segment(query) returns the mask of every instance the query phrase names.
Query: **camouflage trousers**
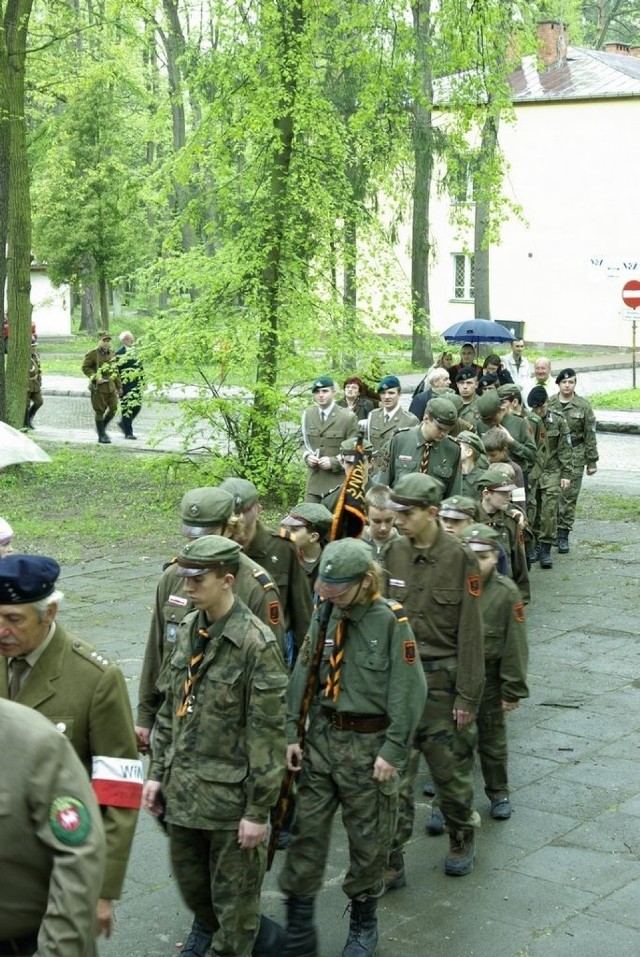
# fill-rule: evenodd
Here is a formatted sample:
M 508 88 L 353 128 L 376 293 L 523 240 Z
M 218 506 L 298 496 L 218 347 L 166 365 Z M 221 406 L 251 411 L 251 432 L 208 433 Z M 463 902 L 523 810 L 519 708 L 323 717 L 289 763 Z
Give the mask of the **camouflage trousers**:
M 258 930 L 260 919 L 260 893 L 266 867 L 266 844 L 250 850 L 243 850 L 238 846 L 237 829 L 225 830 L 221 829 L 205 830 L 186 828 L 169 824 L 171 858 L 174 874 L 185 903 L 205 925 L 214 931 L 210 954 L 228 957 L 250 957 Z
M 449 830 L 467 833 L 473 829 L 473 776 L 474 756 L 477 733 L 476 723 L 472 722 L 460 731 L 453 721 L 453 709 L 456 696 L 456 666 L 446 666 L 432 671 L 427 669 L 428 697 L 416 737 L 416 750 L 413 751 L 400 787 L 400 804 L 397 828 L 393 843 L 393 850 L 401 850 L 412 834 L 415 811 L 414 793 L 420 753 L 424 755 L 436 787 L 439 803 Z
M 500 660 L 486 662 L 485 675 L 485 686 L 477 717 L 478 733 L 478 750 L 485 786 L 485 792 L 490 799 L 509 795 L 507 764 L 507 732 L 505 715 L 502 709 L 502 699 L 500 681 Z
M 581 490 L 585 467 L 585 459 L 583 447 L 572 449 L 573 461 L 570 488 L 560 492 L 558 515 L 558 527 L 564 529 L 571 530 L 574 524 L 577 501 Z
M 532 482 L 527 503 L 527 515 L 531 529 L 539 542 L 551 545 L 555 543 L 556 539 L 558 522 L 558 512 L 560 497 L 560 474 L 549 477 L 544 475 L 539 479 Z
M 297 793 L 297 814 L 293 830 L 293 835 L 279 879 L 280 888 L 288 896 L 315 896 L 321 888 L 329 849 L 333 818 L 340 805 L 349 847 L 349 866 L 342 885 L 345 894 L 351 899 L 360 895 L 379 896 L 383 890 L 383 877 L 396 823 L 398 802 L 398 778 L 378 784 L 372 780 L 373 765 L 384 741 L 384 732 L 360 733 L 332 728 L 320 713 L 315 714 L 305 744 L 304 757 Z

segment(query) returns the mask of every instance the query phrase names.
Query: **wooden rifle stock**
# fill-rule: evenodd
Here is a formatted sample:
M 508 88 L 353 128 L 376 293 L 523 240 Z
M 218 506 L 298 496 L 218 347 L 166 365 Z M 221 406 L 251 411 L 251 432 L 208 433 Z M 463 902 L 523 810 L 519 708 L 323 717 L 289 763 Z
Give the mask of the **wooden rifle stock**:
M 325 643 L 328 624 L 333 606 L 331 601 L 326 600 L 323 604 L 320 618 L 318 638 L 310 666 L 302 699 L 297 724 L 297 735 L 300 746 L 303 750 L 307 718 L 316 692 L 321 661 Z M 276 850 L 278 837 L 282 829 L 291 804 L 297 772 L 287 769 L 281 787 L 277 803 L 274 810 L 271 833 L 268 847 L 267 870 L 271 869 Z

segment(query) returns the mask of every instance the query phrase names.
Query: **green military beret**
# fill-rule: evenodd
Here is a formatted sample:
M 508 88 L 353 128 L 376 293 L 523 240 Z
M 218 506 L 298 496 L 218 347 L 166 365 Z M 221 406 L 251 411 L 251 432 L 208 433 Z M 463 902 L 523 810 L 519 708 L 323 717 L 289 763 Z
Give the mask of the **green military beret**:
M 178 555 L 177 572 L 181 577 L 193 577 L 220 566 L 237 563 L 242 548 L 234 541 L 225 537 L 216 535 L 206 535 L 186 544 Z
M 479 454 L 485 454 L 485 448 L 481 438 L 475 433 L 465 430 L 456 435 L 456 440 L 460 443 L 464 443 L 472 448 Z
M 221 488 L 207 487 L 200 487 L 187 491 L 182 499 L 180 506 L 180 513 L 182 521 L 181 533 L 191 538 L 197 538 L 207 533 L 208 529 L 224 524 L 230 519 L 234 511 L 234 498 L 230 493 Z
M 506 383 L 499 386 L 497 392 L 501 399 L 507 399 L 516 398 L 521 399 L 522 395 L 522 388 L 515 383 Z
M 224 480 L 221 484 L 221 488 L 232 495 L 235 501 L 235 511 L 238 512 L 248 509 L 258 502 L 259 496 L 257 489 L 253 483 L 245 479 L 235 477 L 231 477 Z
M 289 513 L 280 523 L 282 525 L 295 528 L 312 526 L 321 532 L 326 532 L 331 526 L 333 519 L 333 515 L 331 511 L 321 504 L 309 502 L 302 502 L 291 509 Z
M 311 391 L 314 393 L 322 388 L 335 388 L 335 383 L 332 377 L 328 375 L 324 375 L 318 377 L 313 383 Z
M 340 454 L 343 456 L 355 453 L 357 442 L 357 438 L 346 438 L 340 445 Z M 367 439 L 363 439 L 361 445 L 363 452 L 369 455 L 373 455 L 373 444 Z
M 478 480 L 477 485 L 480 489 L 485 488 L 490 491 L 512 491 L 516 488 L 515 484 L 509 482 L 506 478 L 504 473 L 500 468 L 492 467 L 483 473 Z
M 463 520 L 469 518 L 475 518 L 477 513 L 476 507 L 476 503 L 473 499 L 463 496 L 452 496 L 442 501 L 439 511 L 439 516 L 457 520 Z
M 485 524 L 478 523 L 470 526 L 463 531 L 461 535 L 461 540 L 467 544 L 473 551 L 479 551 L 498 550 L 500 542 L 500 535 L 495 529 Z
M 427 404 L 426 411 L 430 417 L 440 425 L 445 426 L 453 426 L 457 422 L 458 414 L 455 405 L 447 398 L 436 397 L 431 399 Z
M 401 477 L 396 483 L 390 493 L 388 508 L 393 510 L 402 511 L 417 506 L 439 505 L 442 498 L 443 485 L 437 480 L 428 475 L 420 473 L 414 473 Z
M 370 568 L 373 560 L 371 547 L 360 539 L 346 538 L 328 544 L 323 551 L 320 563 L 318 577 L 314 586 L 315 591 L 323 597 L 331 599 L 345 593 L 353 583 L 363 578 Z
M 496 390 L 490 390 L 478 398 L 477 403 L 477 410 L 481 418 L 490 418 L 496 414 L 500 408 L 501 404 L 501 399 Z
M 380 381 L 377 387 L 377 393 L 393 388 L 401 389 L 401 385 L 400 381 L 397 376 L 393 375 L 387 375 Z

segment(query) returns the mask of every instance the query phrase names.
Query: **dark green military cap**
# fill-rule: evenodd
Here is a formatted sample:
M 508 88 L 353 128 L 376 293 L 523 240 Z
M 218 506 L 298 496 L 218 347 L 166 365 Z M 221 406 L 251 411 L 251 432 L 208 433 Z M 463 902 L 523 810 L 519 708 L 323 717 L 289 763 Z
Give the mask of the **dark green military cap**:
M 182 499 L 180 506 L 180 513 L 182 521 L 181 533 L 190 538 L 197 538 L 207 534 L 210 529 L 227 523 L 234 511 L 234 499 L 232 495 L 221 488 L 207 487 L 200 487 L 187 491 Z
M 450 399 L 442 397 L 437 397 L 430 400 L 427 404 L 426 411 L 430 416 L 434 420 L 440 425 L 445 427 L 452 426 L 457 422 L 458 414 L 455 406 Z
M 481 418 L 490 418 L 497 413 L 501 406 L 501 399 L 496 390 L 490 390 L 478 398 L 477 403 L 477 411 Z
M 501 399 L 522 398 L 522 388 L 515 383 L 506 383 L 499 386 L 497 392 Z
M 397 376 L 393 375 L 387 375 L 380 381 L 377 387 L 377 393 L 393 388 L 401 389 L 401 383 Z
M 476 503 L 473 499 L 463 496 L 452 496 L 442 501 L 439 511 L 439 516 L 457 520 L 463 520 L 469 518 L 475 518 L 477 513 Z
M 177 574 L 183 577 L 193 577 L 210 571 L 217 567 L 237 563 L 242 548 L 234 541 L 225 537 L 216 535 L 205 535 L 185 545 L 178 557 Z
M 483 473 L 478 480 L 477 485 L 480 489 L 485 488 L 491 491 L 513 491 L 517 486 L 513 483 L 507 480 L 503 471 L 497 467 L 492 467 Z
M 344 457 L 355 454 L 357 442 L 356 438 L 351 437 L 344 440 L 340 445 L 340 455 Z M 361 445 L 363 452 L 369 455 L 373 455 L 373 444 L 367 439 L 363 439 Z
M 462 541 L 468 545 L 474 551 L 481 551 L 498 550 L 500 543 L 500 534 L 493 528 L 485 524 L 477 523 L 465 529 L 460 536 Z
M 317 391 L 322 388 L 335 388 L 335 383 L 332 377 L 328 375 L 324 375 L 318 377 L 313 383 L 311 391 L 313 393 Z
M 458 416 L 463 411 L 464 403 L 463 397 L 456 393 L 452 393 L 451 395 L 444 396 L 455 406 Z
M 485 454 L 485 449 L 482 440 L 478 434 L 465 430 L 458 434 L 455 438 L 459 443 L 464 443 L 470 446 L 479 454 Z
M 253 483 L 245 479 L 235 477 L 231 477 L 224 480 L 221 484 L 221 488 L 232 495 L 235 501 L 235 511 L 240 512 L 250 508 L 259 501 L 259 495 L 257 489 Z
M 439 505 L 442 498 L 443 486 L 438 480 L 428 475 L 420 473 L 414 473 L 401 477 L 396 483 L 390 493 L 388 508 L 398 511 L 402 511 L 417 506 Z
M 281 520 L 280 524 L 286 526 L 296 528 L 312 526 L 321 532 L 326 532 L 331 526 L 333 520 L 333 516 L 332 512 L 320 503 L 302 502 L 291 509 L 287 516 Z
M 347 591 L 356 581 L 361 580 L 370 569 L 373 559 L 371 547 L 360 539 L 346 538 L 328 544 L 323 551 L 320 563 L 318 577 L 313 588 L 321 597 L 331 599 L 339 596 Z

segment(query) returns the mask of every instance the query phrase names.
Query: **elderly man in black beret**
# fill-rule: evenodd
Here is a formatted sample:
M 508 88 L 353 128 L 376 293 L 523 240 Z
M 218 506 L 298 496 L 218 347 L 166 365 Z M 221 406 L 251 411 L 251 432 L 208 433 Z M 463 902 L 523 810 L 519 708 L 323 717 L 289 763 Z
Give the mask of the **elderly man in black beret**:
M 113 900 L 120 897 L 136 824 L 142 789 L 142 771 L 138 756 L 130 705 L 124 678 L 118 667 L 89 645 L 68 633 L 57 620 L 58 607 L 63 596 L 56 586 L 61 567 L 49 557 L 12 553 L 0 561 L 0 698 L 9 698 L 32 708 L 51 720 L 58 731 L 69 739 L 91 779 L 102 813 L 106 833 L 107 864 L 97 909 L 97 930 L 109 938 L 113 929 Z

